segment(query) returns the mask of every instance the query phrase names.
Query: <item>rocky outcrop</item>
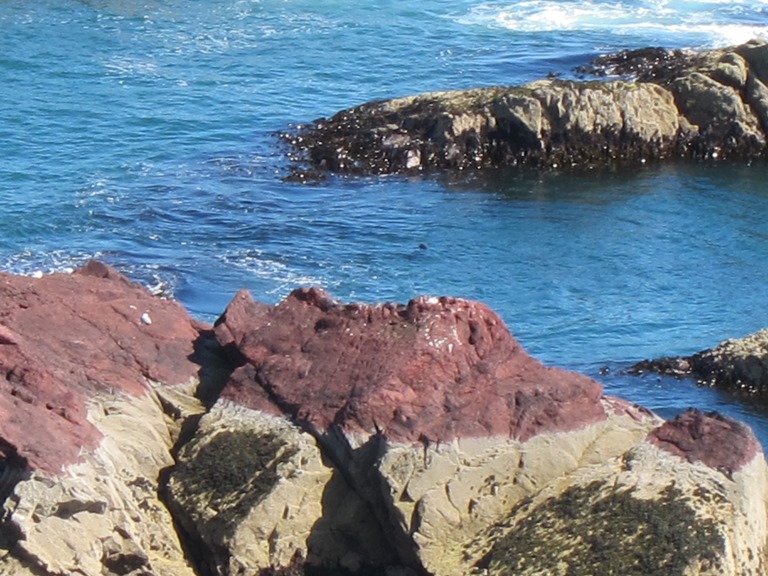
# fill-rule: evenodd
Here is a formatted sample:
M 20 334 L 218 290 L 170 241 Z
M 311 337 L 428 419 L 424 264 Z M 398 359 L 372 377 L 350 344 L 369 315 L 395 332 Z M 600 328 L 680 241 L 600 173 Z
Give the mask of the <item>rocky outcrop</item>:
M 681 378 L 693 378 L 703 385 L 714 386 L 742 394 L 757 395 L 768 394 L 768 330 L 764 329 L 740 339 L 729 339 L 710 349 L 706 349 L 689 356 L 675 357 L 668 357 L 652 360 L 644 360 L 634 365 L 629 371 L 636 373 L 653 372 Z
M 72 274 L 57 274 L 35 279 L 0 274 L 0 447 L 0 488 L 4 502 L 0 556 L 1 574 L 62 575 L 144 574 L 193 575 L 167 510 L 159 498 L 159 471 L 172 465 L 173 431 L 176 426 L 164 412 L 160 383 L 186 389 L 197 381 L 199 366 L 192 360 L 203 326 L 195 323 L 177 303 L 158 299 L 104 265 L 94 262 Z
M 569 431 L 605 419 L 600 384 L 586 377 L 543 365 L 525 353 L 498 316 L 482 304 L 454 298 L 417 298 L 404 305 L 370 305 L 337 303 L 321 289 L 298 289 L 275 308 L 253 302 L 248 293 L 239 293 L 214 328 L 221 345 L 235 349 L 246 364 L 234 372 L 222 397 L 256 409 L 263 408 L 265 400 L 320 435 L 335 429 L 343 431 L 356 446 L 355 434 L 366 440 L 377 433 L 397 442 L 447 443 L 459 437 L 504 436 L 524 441 L 543 432 Z
M 467 568 L 462 551 L 463 542 L 502 517 L 511 505 L 551 480 L 588 463 L 618 455 L 641 439 L 658 421 L 650 414 L 620 401 L 603 398 L 600 385 L 586 377 L 542 365 L 525 353 L 498 316 L 482 304 L 453 298 L 418 298 L 405 305 L 341 304 L 319 289 L 303 289 L 273 308 L 253 301 L 247 293 L 238 294 L 215 327 L 217 337 L 239 366 L 221 395 L 222 413 L 233 419 L 243 407 L 264 418 L 286 416 L 312 438 L 333 467 L 339 471 L 346 491 L 374 516 L 382 531 L 377 552 L 385 550 L 393 563 L 417 573 L 464 574 Z M 372 558 L 360 549 L 318 558 L 308 544 L 300 555 L 323 565 L 340 564 L 347 553 L 360 565 L 376 565 L 382 558 Z M 307 494 L 303 479 L 315 469 L 310 456 L 290 482 L 283 474 L 281 482 L 300 483 L 299 494 Z M 253 541 L 266 532 L 258 522 L 240 528 Z M 196 507 L 190 518 L 198 530 L 208 504 Z M 252 514 L 255 519 L 263 518 L 270 499 L 264 499 Z M 179 508 L 183 508 L 188 490 L 172 478 L 179 491 Z M 309 510 L 304 523 L 320 522 L 320 510 Z M 299 440 L 286 440 L 294 456 L 299 452 Z M 234 544 L 221 558 L 234 558 Z M 280 555 L 276 547 L 268 562 L 276 562 Z M 323 540 L 313 532 L 312 542 Z M 199 457 L 189 453 L 190 463 Z
M 215 326 L 216 336 L 238 366 L 209 417 L 229 430 L 247 430 L 255 453 L 263 454 L 257 493 L 228 535 L 211 527 L 207 518 L 221 518 L 222 505 L 210 506 L 212 498 L 240 510 L 242 480 L 220 494 L 221 482 L 211 483 L 200 503 L 193 501 L 201 448 L 223 442 L 219 426 L 201 426 L 171 477 L 173 508 L 219 557 L 212 572 L 226 574 L 287 567 L 298 557 L 317 570 L 375 573 L 396 569 L 401 573 L 434 575 L 556 573 L 587 573 L 607 557 L 618 574 L 734 574 L 761 569 L 764 558 L 758 544 L 765 541 L 765 464 L 759 445 L 749 429 L 714 415 L 688 414 L 666 424 L 640 408 L 603 395 L 600 385 L 582 376 L 543 366 L 524 352 L 497 316 L 482 304 L 451 298 L 418 298 L 405 305 L 342 304 L 318 289 L 303 289 L 274 307 L 255 302 L 244 292 L 238 294 Z M 293 539 L 286 517 L 302 536 Z M 329 505 L 315 506 L 320 492 Z M 333 490 L 321 487 L 336 475 Z M 757 505 L 744 504 L 745 490 Z M 337 502 L 345 502 L 346 513 L 339 515 Z M 740 446 L 723 455 L 720 446 Z
M 454 298 L 417 298 L 406 304 L 343 304 L 319 289 L 299 289 L 275 307 L 254 301 L 247 292 L 238 293 L 214 327 L 194 322 L 179 305 L 153 296 L 104 265 L 95 262 L 73 274 L 58 274 L 36 279 L 0 275 L 0 422 L 2 521 L 0 525 L 0 573 L 12 576 L 196 574 L 200 576 L 331 574 L 404 576 L 486 574 L 636 574 L 765 574 L 767 472 L 760 445 L 747 427 L 717 415 L 690 411 L 666 423 L 643 408 L 604 395 L 600 384 L 579 374 L 546 367 L 526 354 L 495 313 L 480 303 Z
M 604 58 L 594 69 L 610 74 L 630 74 L 634 77 L 618 80 L 566 81 L 551 78 L 520 87 L 495 87 L 432 93 L 365 104 L 319 120 L 284 135 L 291 146 L 297 177 L 307 177 L 313 170 L 359 173 L 407 173 L 430 169 L 473 169 L 497 166 L 597 166 L 623 162 L 635 163 L 668 158 L 765 158 L 768 117 L 768 44 L 756 41 L 741 46 L 698 53 L 644 49 Z
M 482 554 L 475 571 L 486 575 L 517 574 L 594 574 L 677 575 L 766 574 L 766 465 L 756 439 L 746 427 L 716 415 L 690 411 L 654 430 L 647 439 L 618 458 L 580 469 L 569 477 L 554 481 L 533 496 L 519 503 L 505 520 L 494 526 L 473 543 L 475 554 Z M 718 444 L 745 448 L 737 457 L 730 457 L 720 450 L 721 459 L 705 451 Z

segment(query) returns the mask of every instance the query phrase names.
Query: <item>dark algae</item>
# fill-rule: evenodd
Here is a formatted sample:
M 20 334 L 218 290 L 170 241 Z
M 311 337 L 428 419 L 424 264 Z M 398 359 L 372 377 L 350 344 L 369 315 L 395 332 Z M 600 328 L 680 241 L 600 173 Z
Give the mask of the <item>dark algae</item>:
M 191 459 L 181 463 L 175 475 L 188 494 L 210 494 L 209 507 L 224 515 L 235 519 L 233 527 L 265 496 L 269 494 L 279 479 L 277 470 L 280 465 L 288 461 L 295 455 L 295 451 L 287 446 L 274 434 L 264 433 L 226 431 L 218 434 Z
M 689 565 L 698 561 L 702 568 L 716 569 L 716 558 L 724 553 L 724 541 L 713 520 L 697 518 L 691 499 L 673 485 L 666 487 L 655 500 L 635 498 L 630 487 L 615 489 L 598 481 L 587 485 L 569 487 L 560 495 L 547 500 L 531 513 L 527 513 L 531 502 L 522 503 L 512 514 L 524 513 L 524 517 L 497 541 L 476 566 L 479 570 L 488 569 L 490 573 L 514 575 L 529 573 L 575 576 L 597 575 L 618 576 L 683 575 Z

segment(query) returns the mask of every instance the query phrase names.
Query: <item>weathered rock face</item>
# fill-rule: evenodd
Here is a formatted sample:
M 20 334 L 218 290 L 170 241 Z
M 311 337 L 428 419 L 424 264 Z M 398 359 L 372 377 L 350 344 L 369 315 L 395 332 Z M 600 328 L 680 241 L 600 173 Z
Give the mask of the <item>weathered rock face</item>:
M 747 427 L 719 416 L 692 411 L 666 423 L 644 409 L 603 395 L 600 385 L 584 376 L 546 367 L 527 355 L 495 314 L 484 305 L 455 298 L 418 298 L 405 305 L 341 304 L 319 289 L 300 289 L 276 306 L 261 304 L 240 292 L 213 328 L 193 322 L 178 305 L 154 297 L 104 265 L 93 263 L 81 271 L 36 279 L 0 275 L 0 422 L 2 521 L 0 525 L 0 573 L 11 576 L 112 575 L 150 576 L 321 575 L 454 576 L 470 574 L 765 574 L 766 567 L 768 471 L 758 442 Z
M 503 436 L 524 441 L 539 433 L 573 430 L 604 419 L 600 385 L 587 377 L 545 366 L 525 353 L 497 315 L 481 304 L 453 298 L 418 298 L 406 306 L 390 304 L 374 306 L 338 303 L 320 289 L 299 289 L 274 308 L 254 303 L 246 292 L 238 294 L 216 326 L 216 334 L 223 346 L 235 346 L 247 363 L 235 372 L 222 397 L 256 409 L 263 408 L 265 400 L 322 435 L 339 428 L 350 437 L 360 433 L 365 440 L 379 432 L 392 441 L 435 443 L 470 437 Z
M 604 398 L 599 384 L 582 376 L 546 367 L 527 355 L 495 314 L 482 304 L 451 298 L 419 298 L 405 305 L 343 305 L 318 289 L 298 290 L 275 308 L 254 302 L 245 291 L 237 295 L 215 327 L 217 337 L 239 365 L 222 393 L 222 413 L 232 412 L 235 404 L 267 419 L 286 414 L 314 439 L 329 463 L 342 473 L 347 499 L 374 519 L 381 532 L 377 559 L 358 541 L 348 549 L 318 555 L 316 545 L 324 539 L 316 533 L 295 551 L 312 564 L 348 568 L 352 565 L 382 566 L 382 551 L 391 564 L 416 573 L 465 574 L 471 567 L 465 554 L 467 542 L 504 517 L 515 504 L 552 480 L 585 466 L 616 457 L 639 442 L 660 421 L 650 414 L 618 400 Z M 303 478 L 314 469 L 308 456 L 294 477 L 284 474 L 272 477 L 276 486 L 296 485 L 302 502 L 310 500 Z M 316 510 L 306 510 L 300 523 L 332 526 L 338 535 L 338 521 Z M 243 519 L 238 530 L 246 541 L 268 532 L 256 520 Z M 243 548 L 232 539 L 221 558 L 244 558 Z M 253 519 L 266 517 L 265 510 L 277 507 L 266 499 L 254 505 Z M 284 565 L 275 546 L 260 566 Z M 208 506 L 191 506 L 190 521 L 198 523 Z M 178 488 L 177 503 L 187 509 L 183 481 L 173 482 Z M 182 452 L 181 461 L 195 462 L 197 456 Z M 299 440 L 286 440 L 297 452 Z M 283 497 L 276 500 L 287 507 L 290 500 Z M 220 562 L 217 573 L 228 573 Z
M 365 104 L 317 121 L 286 136 L 293 149 L 292 158 L 298 162 L 297 177 L 307 176 L 302 167 L 339 172 L 368 173 L 397 173 L 433 169 L 473 169 L 494 166 L 596 166 L 622 162 L 637 162 L 671 157 L 702 158 L 756 158 L 765 156 L 768 120 L 768 43 L 755 42 L 740 46 L 695 54 L 649 50 L 625 53 L 601 63 L 612 72 L 631 73 L 638 78 L 628 81 L 541 81 L 521 87 L 497 87 L 433 93 Z
M 227 401 L 220 401 L 202 419 L 193 439 L 183 447 L 178 457 L 179 463 L 170 478 L 168 489 L 172 512 L 190 534 L 194 534 L 204 551 L 197 564 L 209 574 L 257 574 L 306 564 L 335 573 L 340 570 L 369 573 L 377 568 L 395 566 L 399 561 L 367 505 L 348 485 L 341 474 L 327 463 L 314 438 L 285 418 L 250 409 Z
M 762 330 L 740 339 L 729 339 L 710 349 L 706 349 L 687 357 L 669 357 L 653 360 L 646 360 L 638 363 L 631 368 L 632 372 L 639 373 L 649 371 L 681 378 L 690 377 L 705 385 L 715 386 L 739 393 L 764 395 L 768 393 L 768 330 Z
M 5 275 L 0 276 L 0 393 L 0 417 L 3 421 L 2 436 L 5 445 L 31 468 L 57 474 L 64 465 L 76 462 L 81 449 L 95 448 L 102 435 L 86 417 L 88 403 L 94 394 L 122 392 L 136 396 L 146 394 L 149 381 L 183 385 L 196 378 L 199 366 L 190 361 L 200 329 L 178 304 L 152 297 L 148 292 L 102 264 L 93 263 L 73 274 L 56 274 L 37 279 Z M 50 411 L 58 416 L 45 428 L 30 427 L 29 422 L 46 420 Z
M 172 425 L 165 416 L 155 386 L 160 384 L 188 386 L 196 380 L 199 366 L 191 360 L 201 329 L 178 304 L 155 298 L 108 267 L 94 262 L 73 274 L 57 274 L 38 279 L 0 275 L 0 433 L 2 449 L 0 484 L 4 507 L 0 569 L 3 574 L 157 574 L 192 575 L 168 512 L 157 496 L 159 470 L 172 465 Z
M 751 432 L 742 425 L 714 415 L 690 411 L 654 430 L 648 438 L 619 458 L 581 469 L 567 478 L 561 478 L 517 505 L 507 519 L 492 527 L 472 544 L 475 556 L 481 558 L 474 567 L 477 574 L 578 574 L 679 575 L 764 574 L 766 570 L 766 465 L 761 449 Z M 706 449 L 724 443 L 747 448 L 734 459 L 724 456 L 723 464 L 738 466 L 733 469 L 717 466 Z

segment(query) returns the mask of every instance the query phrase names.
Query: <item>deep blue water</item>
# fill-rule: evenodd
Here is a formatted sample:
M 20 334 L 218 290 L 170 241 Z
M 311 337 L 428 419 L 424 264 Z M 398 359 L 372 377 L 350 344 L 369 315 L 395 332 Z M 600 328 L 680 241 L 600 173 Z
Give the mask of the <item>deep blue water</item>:
M 600 53 L 643 46 L 712 47 L 768 36 L 768 2 L 630 0 L 625 2 L 533 0 L 497 2 L 388 1 L 375 3 L 305 0 L 118 0 L 3 0 L 0 5 L 0 268 L 27 274 L 75 267 L 94 255 L 148 284 L 162 283 L 198 317 L 213 321 L 238 288 L 249 288 L 257 299 L 275 302 L 299 285 L 318 284 L 344 300 L 406 300 L 418 294 L 448 294 L 483 300 L 496 309 L 528 350 L 545 362 L 587 372 L 603 381 L 609 390 L 669 416 L 691 405 L 723 411 L 747 420 L 768 442 L 768 411 L 684 382 L 621 376 L 620 369 L 637 359 L 692 352 L 768 326 L 768 169 L 765 165 L 649 166 L 633 172 L 540 173 L 504 171 L 462 176 L 335 178 L 310 186 L 282 181 L 286 164 L 274 133 L 365 101 L 432 90 L 530 82 L 552 72 L 566 75 Z

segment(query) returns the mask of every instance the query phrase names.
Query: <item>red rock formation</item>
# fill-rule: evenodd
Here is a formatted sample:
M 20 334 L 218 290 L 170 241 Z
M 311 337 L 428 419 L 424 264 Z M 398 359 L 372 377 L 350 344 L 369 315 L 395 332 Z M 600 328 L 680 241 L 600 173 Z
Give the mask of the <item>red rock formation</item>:
M 705 413 L 695 409 L 690 409 L 649 433 L 649 442 L 690 462 L 701 462 L 712 468 L 733 472 L 740 470 L 762 451 L 760 445 L 753 432 L 748 426 L 715 412 Z
M 55 274 L 36 279 L 5 274 L 0 275 L 0 437 L 1 454 L 31 468 L 56 473 L 65 465 L 77 461 L 81 448 L 95 446 L 101 436 L 86 418 L 86 406 L 96 393 L 108 391 L 136 395 L 143 393 L 149 380 L 172 384 L 187 382 L 196 375 L 199 368 L 192 360 L 194 343 L 202 326 L 193 321 L 182 307 L 174 302 L 159 299 L 104 264 L 92 262 L 72 274 Z
M 285 412 L 321 432 L 336 426 L 347 432 L 382 433 L 391 441 L 436 442 L 461 437 L 507 436 L 524 441 L 541 432 L 573 430 L 605 418 L 601 385 L 586 377 L 543 365 L 525 352 L 496 314 L 483 304 L 455 298 L 415 298 L 405 306 L 393 304 L 371 305 L 338 303 L 319 288 L 297 290 L 275 308 L 255 303 L 246 291 L 238 294 L 217 324 L 216 335 L 223 345 L 238 350 L 244 365 L 236 370 L 223 396 L 255 409 Z

